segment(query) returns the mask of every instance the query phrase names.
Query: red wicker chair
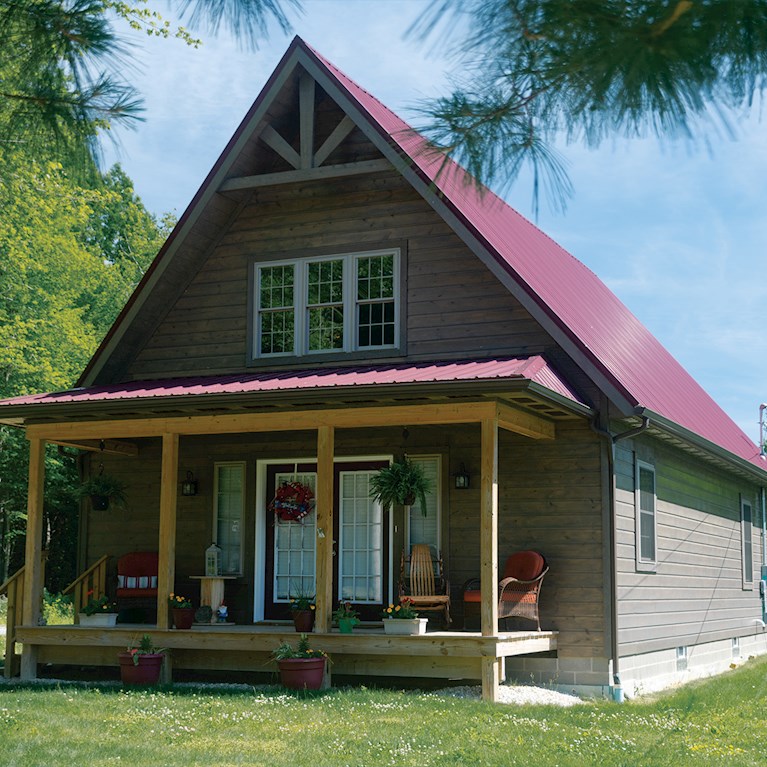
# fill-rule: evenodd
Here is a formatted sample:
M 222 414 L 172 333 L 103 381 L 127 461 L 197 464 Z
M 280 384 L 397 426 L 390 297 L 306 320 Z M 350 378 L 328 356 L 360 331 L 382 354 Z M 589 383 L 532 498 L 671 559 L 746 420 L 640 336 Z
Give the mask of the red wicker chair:
M 515 617 L 530 620 L 536 623 L 538 631 L 541 631 L 538 606 L 540 591 L 543 579 L 549 569 L 543 556 L 536 551 L 521 551 L 510 556 L 506 561 L 502 579 L 499 584 L 499 595 L 498 616 L 499 620 Z M 481 594 L 479 587 L 479 579 L 472 579 L 463 585 L 464 615 L 466 615 L 466 605 L 481 603 Z

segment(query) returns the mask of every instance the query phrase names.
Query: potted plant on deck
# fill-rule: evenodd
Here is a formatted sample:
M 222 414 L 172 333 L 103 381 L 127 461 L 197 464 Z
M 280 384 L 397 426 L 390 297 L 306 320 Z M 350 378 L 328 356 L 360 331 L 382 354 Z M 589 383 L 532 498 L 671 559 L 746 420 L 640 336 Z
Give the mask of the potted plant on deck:
M 296 632 L 305 633 L 311 632 L 313 629 L 316 611 L 315 597 L 306 594 L 299 590 L 296 596 L 290 597 L 290 608 Z
M 393 461 L 389 466 L 381 469 L 370 478 L 370 494 L 373 499 L 380 502 L 385 510 L 396 504 L 407 506 L 412 506 L 418 500 L 423 516 L 427 515 L 426 496 L 432 489 L 430 480 L 426 477 L 422 467 L 406 457 L 402 457 Z
M 329 659 L 325 651 L 311 648 L 306 634 L 301 634 L 296 649 L 287 641 L 280 644 L 273 653 L 273 657 L 277 662 L 280 673 L 281 684 L 287 688 L 300 690 L 309 689 L 316 690 L 322 686 L 327 664 Z
M 78 618 L 80 626 L 107 626 L 111 627 L 116 625 L 117 615 L 117 606 L 105 594 L 95 599 L 93 589 L 86 594 L 89 598 L 86 604 L 79 613 Z
M 349 634 L 353 633 L 353 627 L 359 623 L 359 613 L 353 608 L 351 603 L 347 601 L 339 604 L 338 608 L 334 612 L 332 616 L 333 620 L 338 624 L 340 633 Z
M 152 685 L 158 683 L 165 653 L 164 649 L 156 648 L 150 635 L 144 634 L 137 643 L 129 645 L 125 652 L 118 654 L 121 671 L 121 677 L 123 685 Z
M 402 597 L 398 605 L 391 604 L 382 612 L 383 622 L 385 633 L 395 635 L 408 635 L 412 636 L 425 634 L 428 618 L 420 618 L 417 612 L 413 607 L 413 602 L 407 597 Z
M 191 629 L 195 619 L 195 610 L 190 599 L 185 597 L 171 593 L 168 600 L 172 615 L 175 628 L 183 630 Z
M 81 497 L 89 497 L 94 511 L 107 511 L 111 503 L 124 506 L 126 484 L 113 476 L 100 472 L 82 483 L 80 490 Z

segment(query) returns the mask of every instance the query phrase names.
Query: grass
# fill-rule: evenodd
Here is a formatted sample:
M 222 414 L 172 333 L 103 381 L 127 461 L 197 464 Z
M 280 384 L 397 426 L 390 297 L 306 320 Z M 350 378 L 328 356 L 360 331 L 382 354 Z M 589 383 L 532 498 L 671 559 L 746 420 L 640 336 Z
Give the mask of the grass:
M 64 686 L 58 688 L 0 687 L 0 753 L 6 767 L 59 766 L 81 764 L 97 767 L 120 764 L 135 767 L 186 767 L 190 765 L 353 766 L 418 765 L 441 767 L 473 765 L 544 767 L 684 767 L 747 767 L 765 764 L 764 717 L 767 706 L 767 659 L 759 659 L 725 675 L 647 700 L 620 705 L 603 702 L 563 709 L 551 707 L 512 707 L 444 697 L 431 693 L 397 692 L 354 688 L 300 696 L 272 688 L 227 692 L 209 688 L 125 691 L 118 687 L 95 688 Z

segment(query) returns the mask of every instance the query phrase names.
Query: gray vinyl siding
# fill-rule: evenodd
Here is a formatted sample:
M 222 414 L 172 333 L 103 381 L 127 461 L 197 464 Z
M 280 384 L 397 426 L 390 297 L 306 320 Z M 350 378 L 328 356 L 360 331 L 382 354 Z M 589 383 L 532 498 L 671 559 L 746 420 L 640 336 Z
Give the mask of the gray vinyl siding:
M 750 499 L 755 510 L 752 540 L 752 553 L 755 571 L 761 558 L 756 508 L 758 488 L 649 438 L 643 438 L 616 445 L 617 564 L 619 609 L 619 640 L 622 654 L 628 655 L 752 634 L 761 612 L 757 588 L 743 589 L 740 497 Z M 635 467 L 637 458 L 654 466 L 656 478 L 656 511 L 657 561 L 654 572 L 638 571 L 635 555 Z

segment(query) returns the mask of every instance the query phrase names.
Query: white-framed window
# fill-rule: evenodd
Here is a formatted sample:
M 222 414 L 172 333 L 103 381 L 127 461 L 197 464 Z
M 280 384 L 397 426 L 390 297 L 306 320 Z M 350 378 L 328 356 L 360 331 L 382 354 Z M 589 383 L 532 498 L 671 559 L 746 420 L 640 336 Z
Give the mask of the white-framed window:
M 425 475 L 431 482 L 432 491 L 426 495 L 427 515 L 423 514 L 419 500 L 410 508 L 407 521 L 406 542 L 406 547 L 409 552 L 415 544 L 426 544 L 430 546 L 432 556 L 436 558 L 441 550 L 440 532 L 441 528 L 441 456 L 414 456 L 408 455 L 411 462 L 422 467 Z
M 214 540 L 221 549 L 221 559 L 222 573 L 228 575 L 242 575 L 242 533 L 245 498 L 245 486 L 246 466 L 245 462 L 223 462 L 214 464 Z
M 742 556 L 742 584 L 744 589 L 752 589 L 754 584 L 753 571 L 753 506 L 749 501 L 741 497 L 740 509 Z
M 398 248 L 278 261 L 256 264 L 254 270 L 254 309 L 253 358 L 266 358 L 391 349 L 399 347 L 400 315 L 399 285 L 400 275 L 400 252 Z
M 654 571 L 657 563 L 656 499 L 656 486 L 655 469 L 653 465 L 637 460 L 635 470 L 635 542 L 636 566 L 638 570 Z

